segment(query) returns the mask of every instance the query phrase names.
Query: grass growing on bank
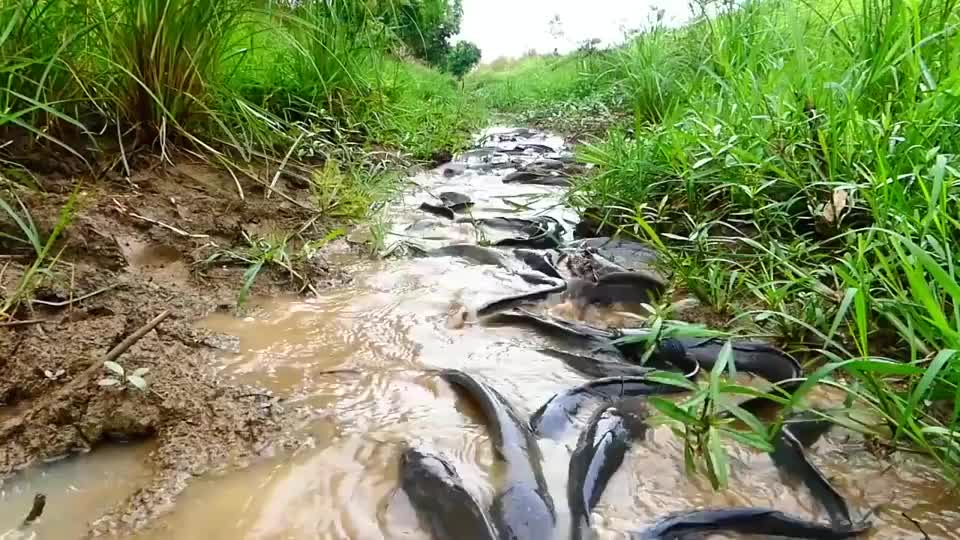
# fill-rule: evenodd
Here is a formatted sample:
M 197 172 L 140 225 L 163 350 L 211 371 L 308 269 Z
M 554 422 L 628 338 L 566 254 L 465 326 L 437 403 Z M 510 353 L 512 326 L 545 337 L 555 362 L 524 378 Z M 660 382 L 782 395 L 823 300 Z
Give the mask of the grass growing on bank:
M 0 7 L 0 69 L 4 82 L 0 89 L 0 131 L 8 158 L 28 137 L 87 154 L 91 145 L 105 152 L 104 144 L 157 147 L 170 143 L 187 143 L 206 152 L 228 152 L 245 158 L 255 151 L 271 153 L 290 144 L 305 129 L 325 134 L 332 146 L 346 140 L 368 144 L 400 144 L 399 150 L 422 156 L 461 143 L 479 118 L 478 109 L 467 105 L 453 79 L 403 59 L 404 49 L 394 27 L 399 6 L 395 1 L 355 2 L 347 0 L 298 2 L 294 5 L 248 0 L 97 0 L 89 3 L 72 0 L 13 0 Z M 432 126 L 432 137 L 399 138 L 393 133 L 430 114 L 435 98 L 458 107 L 457 114 L 443 114 Z
M 602 138 L 580 150 L 579 158 L 596 166 L 596 174 L 578 184 L 570 199 L 584 212 L 662 247 L 676 283 L 728 320 L 729 326 L 768 336 L 816 361 L 812 381 L 828 375 L 876 413 L 881 424 L 868 428 L 896 445 L 917 447 L 940 461 L 945 472 L 956 479 L 960 454 L 960 275 L 955 257 L 960 236 L 960 178 L 957 161 L 960 142 L 960 13 L 954 0 L 769 1 L 747 2 L 723 14 L 700 18 L 680 29 L 656 28 L 599 57 L 600 69 L 587 68 L 578 58 L 526 60 L 515 73 L 481 73 L 473 83 L 482 96 L 510 111 L 548 100 L 554 109 L 571 100 L 598 100 L 629 115 Z M 596 91 L 580 99 L 571 89 L 586 86 Z
M 384 160 L 438 160 L 466 144 L 482 117 L 482 110 L 466 99 L 457 81 L 410 58 L 412 35 L 437 35 L 435 27 L 454 15 L 446 0 L 399 1 L 309 0 L 300 2 L 243 0 L 10 0 L 0 3 L 0 203 L 0 247 L 14 246 L 30 210 L 17 204 L 19 191 L 38 187 L 29 182 L 31 169 L 45 168 L 48 163 L 69 162 L 95 179 L 106 172 L 128 177 L 145 155 L 171 162 L 183 150 L 252 177 L 286 170 L 312 179 L 310 204 L 326 217 L 365 219 L 371 208 L 374 188 L 384 192 Z M 322 164 L 334 163 L 342 170 L 333 176 Z M 36 234 L 54 237 L 49 230 Z
M 615 94 L 609 85 L 598 86 L 597 82 L 607 68 L 611 52 L 591 49 L 582 49 L 566 56 L 529 56 L 514 60 L 501 60 L 481 67 L 469 77 L 467 83 L 472 93 L 489 108 L 514 117 L 523 123 L 558 129 L 575 136 L 580 133 L 600 131 L 623 115 L 622 97 Z

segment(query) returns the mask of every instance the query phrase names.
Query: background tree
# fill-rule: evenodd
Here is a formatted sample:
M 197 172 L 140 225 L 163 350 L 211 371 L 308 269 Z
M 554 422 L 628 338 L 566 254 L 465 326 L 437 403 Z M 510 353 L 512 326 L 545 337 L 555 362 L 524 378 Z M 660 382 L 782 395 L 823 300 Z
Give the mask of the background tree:
M 446 67 L 446 71 L 458 78 L 462 78 L 466 74 L 475 66 L 478 64 L 481 58 L 481 50 L 474 43 L 466 41 L 460 41 L 450 50 L 447 56 Z
M 397 33 L 410 53 L 415 57 L 434 67 L 443 68 L 447 62 L 447 56 L 451 49 L 450 38 L 459 32 L 462 16 L 462 7 L 461 0 L 399 0 L 394 3 L 396 7 L 394 13 L 396 18 L 395 27 Z

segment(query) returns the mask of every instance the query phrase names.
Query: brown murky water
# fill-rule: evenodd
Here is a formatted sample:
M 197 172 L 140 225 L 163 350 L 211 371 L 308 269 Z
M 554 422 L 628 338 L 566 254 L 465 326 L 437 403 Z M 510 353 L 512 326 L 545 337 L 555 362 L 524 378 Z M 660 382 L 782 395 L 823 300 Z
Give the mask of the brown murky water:
M 196 479 L 170 514 L 135 538 L 201 540 L 256 539 L 428 539 L 405 496 L 397 490 L 398 458 L 403 445 L 414 445 L 442 453 L 453 461 L 465 484 L 486 506 L 492 498 L 493 452 L 477 414 L 457 399 L 450 387 L 424 370 L 457 367 L 491 384 L 527 416 L 553 394 L 584 381 L 557 360 L 536 352 L 539 347 L 573 347 L 529 328 L 467 324 L 461 328 L 449 323 L 456 310 L 533 287 L 497 266 L 474 264 L 452 256 L 355 262 L 353 283 L 311 299 L 261 299 L 253 317 L 241 319 L 218 315 L 202 323 L 207 328 L 240 338 L 240 351 L 223 357 L 224 371 L 242 381 L 259 384 L 286 398 L 285 406 L 304 410 L 301 428 L 311 443 L 294 453 L 259 462 L 242 471 Z M 672 511 L 711 506 L 766 506 L 805 516 L 820 516 L 805 491 L 784 484 L 767 455 L 731 447 L 731 486 L 715 493 L 704 480 L 684 473 L 682 443 L 664 426 L 634 446 L 595 510 L 595 528 L 600 538 L 618 539 Z M 919 522 L 931 538 L 960 538 L 960 510 L 930 467 L 902 455 L 883 462 L 864 451 L 854 435 L 839 429 L 815 445 L 810 453 L 859 515 L 877 506 L 875 539 L 921 538 L 903 512 Z M 65 515 L 57 503 L 40 538 L 77 538 L 100 506 L 118 498 L 136 482 L 127 475 L 137 470 L 135 451 L 101 450 L 49 470 L 50 481 L 42 486 L 49 496 L 76 502 Z M 520 210 L 503 200 L 522 201 L 523 212 L 550 212 L 562 219 L 573 219 L 568 211 L 556 205 L 562 188 L 502 184 L 498 176 L 469 172 L 449 179 L 435 172 L 414 179 L 432 192 L 455 191 L 468 192 L 475 201 L 474 216 Z M 413 241 L 430 247 L 450 244 L 452 238 L 473 242 L 482 232 L 470 226 L 456 226 L 412 209 L 430 197 L 418 189 L 393 207 L 391 241 Z M 545 474 L 558 511 L 558 536 L 566 530 L 566 475 L 575 433 L 563 442 L 542 441 Z M 8 483 L 0 507 L 0 528 L 21 519 L 38 480 L 34 478 Z

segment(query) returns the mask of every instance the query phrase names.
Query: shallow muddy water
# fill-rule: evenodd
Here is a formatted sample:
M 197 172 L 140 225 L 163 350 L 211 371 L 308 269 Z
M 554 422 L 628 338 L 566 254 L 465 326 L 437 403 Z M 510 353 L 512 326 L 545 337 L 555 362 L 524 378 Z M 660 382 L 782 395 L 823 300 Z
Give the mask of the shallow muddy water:
M 405 446 L 439 452 L 453 462 L 468 489 L 486 507 L 494 496 L 494 453 L 479 415 L 430 369 L 458 368 L 493 386 L 526 418 L 553 394 L 585 381 L 561 362 L 536 350 L 549 346 L 577 352 L 580 344 L 526 327 L 477 323 L 462 314 L 502 296 L 540 288 L 503 267 L 446 256 L 408 257 L 354 262 L 350 269 L 354 282 L 310 299 L 259 299 L 251 317 L 240 319 L 219 314 L 201 323 L 208 329 L 239 338 L 239 351 L 223 355 L 223 371 L 240 381 L 257 384 L 284 398 L 283 406 L 301 411 L 299 428 L 310 443 L 290 455 L 279 455 L 235 472 L 195 479 L 170 513 L 135 538 L 224 540 L 231 539 L 429 539 L 405 495 L 398 488 L 398 457 Z M 824 518 L 803 489 L 784 481 L 767 455 L 732 446 L 730 488 L 715 493 L 704 479 L 685 474 L 681 441 L 666 427 L 659 427 L 633 446 L 594 512 L 594 527 L 600 538 L 619 539 L 670 512 L 712 506 L 766 506 L 802 516 Z M 878 506 L 872 539 L 920 538 L 917 529 L 902 513 L 918 521 L 930 538 L 960 538 L 960 511 L 930 467 L 900 455 L 886 462 L 871 456 L 852 434 L 836 429 L 809 452 L 860 517 Z M 496 239 L 503 232 L 437 217 L 416 208 L 444 190 L 466 193 L 476 202 L 468 215 L 475 217 L 550 214 L 571 230 L 577 216 L 557 204 L 564 188 L 502 183 L 502 171 L 479 171 L 467 170 L 449 178 L 438 169 L 412 179 L 417 185 L 391 207 L 389 244 L 412 243 L 426 250 L 454 243 Z M 77 538 L 104 503 L 136 484 L 135 451 L 100 450 L 47 473 L 56 480 L 46 483 L 26 477 L 6 484 L 0 516 L 0 529 L 21 519 L 35 490 L 48 493 L 50 512 L 44 527 L 36 529 L 42 538 Z M 566 485 L 568 466 L 577 433 L 558 442 L 541 440 L 544 473 L 558 513 L 557 539 L 568 536 Z M 556 139 L 542 139 L 540 143 L 560 147 Z
M 81 538 L 87 533 L 89 520 L 95 519 L 121 501 L 149 478 L 149 471 L 144 465 L 145 457 L 151 446 L 143 444 L 118 445 L 114 444 L 99 448 L 94 452 L 33 467 L 0 484 L 0 534 L 18 525 L 29 512 L 35 493 L 44 493 L 48 499 L 45 514 L 32 528 L 38 538 L 61 539 Z

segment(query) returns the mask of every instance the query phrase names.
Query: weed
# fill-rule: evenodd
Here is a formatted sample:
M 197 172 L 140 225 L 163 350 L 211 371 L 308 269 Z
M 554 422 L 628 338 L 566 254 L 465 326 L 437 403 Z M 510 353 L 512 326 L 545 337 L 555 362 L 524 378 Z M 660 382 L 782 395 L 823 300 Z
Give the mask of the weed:
M 55 264 L 59 256 L 51 256 L 58 239 L 72 221 L 77 194 L 76 189 L 65 205 L 61 208 L 59 217 L 52 231 L 43 239 L 38 229 L 30 217 L 30 212 L 17 197 L 22 213 L 18 212 L 4 201 L 3 208 L 10 218 L 21 227 L 23 238 L 18 238 L 8 235 L 0 236 L 20 241 L 31 246 L 35 252 L 35 257 L 23 273 L 12 294 L 6 295 L 0 305 L 0 318 L 9 319 L 13 317 L 13 313 L 23 300 L 31 295 L 32 291 L 36 288 L 41 277 L 49 273 L 49 268 Z
M 112 361 L 105 361 L 103 365 L 104 369 L 109 372 L 109 376 L 103 378 L 98 381 L 98 384 L 103 387 L 123 387 L 127 386 L 142 391 L 146 391 L 148 387 L 147 381 L 144 377 L 149 372 L 149 368 L 143 367 L 128 373 L 120 364 Z
M 335 229 L 319 240 L 305 241 L 299 238 L 301 233 L 312 224 L 314 220 L 304 225 L 301 230 L 286 234 L 274 234 L 258 237 L 243 233 L 247 246 L 241 250 L 220 249 L 216 251 L 201 264 L 207 266 L 217 262 L 226 263 L 239 263 L 247 266 L 242 278 L 242 282 L 237 301 L 238 308 L 246 301 L 259 274 L 265 267 L 275 266 L 284 271 L 300 284 L 302 290 L 309 290 L 315 294 L 317 293 L 304 267 L 320 248 L 344 234 L 343 229 Z

